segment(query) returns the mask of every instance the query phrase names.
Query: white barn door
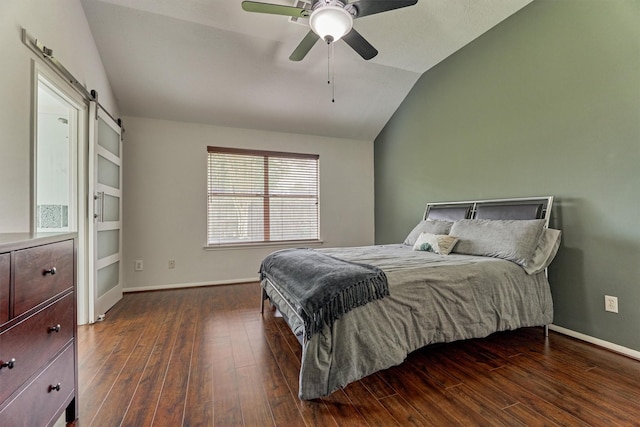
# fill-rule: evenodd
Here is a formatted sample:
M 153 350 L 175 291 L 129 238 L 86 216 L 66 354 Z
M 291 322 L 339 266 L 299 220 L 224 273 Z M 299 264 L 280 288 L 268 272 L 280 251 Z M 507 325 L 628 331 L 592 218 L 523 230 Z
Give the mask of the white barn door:
M 89 266 L 89 322 L 92 323 L 99 319 L 106 311 L 122 298 L 122 147 L 121 128 L 95 101 L 90 101 L 89 138 L 89 207 L 90 211 L 88 252 Z

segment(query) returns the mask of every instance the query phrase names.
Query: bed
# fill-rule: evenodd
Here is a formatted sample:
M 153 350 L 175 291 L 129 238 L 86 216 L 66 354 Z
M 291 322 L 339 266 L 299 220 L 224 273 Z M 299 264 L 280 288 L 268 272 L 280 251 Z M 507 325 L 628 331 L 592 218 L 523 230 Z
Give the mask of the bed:
M 264 259 L 261 266 L 262 308 L 266 299 L 279 311 L 302 345 L 302 356 L 299 380 L 299 397 L 304 400 L 319 398 L 373 373 L 402 363 L 410 352 L 430 344 L 485 337 L 494 332 L 541 325 L 545 332 L 553 319 L 553 304 L 546 271 L 559 246 L 560 232 L 548 227 L 554 197 L 545 197 L 434 203 L 427 204 L 423 217 L 403 243 L 362 247 L 321 249 L 289 249 L 275 252 Z

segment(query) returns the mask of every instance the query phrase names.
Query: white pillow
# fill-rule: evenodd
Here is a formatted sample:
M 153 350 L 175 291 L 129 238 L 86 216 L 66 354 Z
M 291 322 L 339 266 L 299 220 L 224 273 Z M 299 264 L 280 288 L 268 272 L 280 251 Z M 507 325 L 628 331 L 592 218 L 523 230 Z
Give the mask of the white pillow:
M 444 235 L 448 234 L 454 222 L 439 220 L 423 220 L 419 222 L 409 234 L 403 243 L 404 245 L 413 246 L 415 242 L 418 237 L 422 232 L 426 232 L 439 235 Z
M 413 247 L 413 251 L 429 251 L 444 255 L 448 255 L 459 240 L 457 237 L 449 235 L 437 235 L 425 232 L 422 232 L 418 237 Z
M 559 230 L 546 228 L 543 232 L 539 240 L 536 248 L 531 258 L 523 267 L 529 276 L 543 271 L 550 265 L 556 254 L 560 245 L 561 237 L 561 231 Z

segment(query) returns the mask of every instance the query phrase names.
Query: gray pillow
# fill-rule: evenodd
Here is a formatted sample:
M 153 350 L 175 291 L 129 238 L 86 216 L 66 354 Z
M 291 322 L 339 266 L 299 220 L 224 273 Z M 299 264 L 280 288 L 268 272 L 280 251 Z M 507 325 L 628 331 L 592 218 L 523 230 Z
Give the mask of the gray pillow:
M 438 235 L 445 235 L 449 234 L 449 232 L 454 222 L 438 220 L 423 220 L 419 222 L 409 234 L 403 243 L 404 245 L 413 246 L 415 243 L 419 235 L 424 232 L 433 234 Z
M 535 250 L 543 230 L 545 220 L 492 220 L 475 219 L 471 220 L 461 220 L 454 223 L 451 228 L 450 234 L 460 239 L 452 252 L 464 254 L 495 257 L 512 261 L 522 266 L 527 265 Z

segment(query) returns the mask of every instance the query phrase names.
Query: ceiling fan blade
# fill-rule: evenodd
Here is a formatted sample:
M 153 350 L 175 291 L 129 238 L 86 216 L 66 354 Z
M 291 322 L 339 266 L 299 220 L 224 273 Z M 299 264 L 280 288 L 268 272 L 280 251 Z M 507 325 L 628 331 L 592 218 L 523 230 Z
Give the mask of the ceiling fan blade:
M 369 60 L 376 56 L 378 52 L 363 36 L 354 29 L 352 29 L 349 33 L 342 37 L 343 40 L 361 56 L 364 60 Z
M 391 10 L 405 7 L 415 5 L 418 0 L 360 0 L 349 3 L 356 8 L 357 12 L 356 17 L 360 17 L 379 13 Z
M 309 31 L 307 34 L 289 57 L 290 61 L 299 61 L 303 59 L 314 45 L 319 39 L 318 35 L 312 31 Z
M 309 17 L 310 11 L 302 8 L 273 4 L 248 1 L 242 1 L 242 9 L 249 12 L 265 13 L 269 14 L 282 15 L 303 18 Z

